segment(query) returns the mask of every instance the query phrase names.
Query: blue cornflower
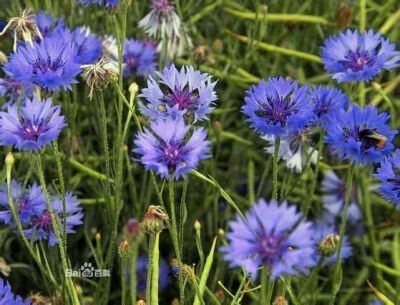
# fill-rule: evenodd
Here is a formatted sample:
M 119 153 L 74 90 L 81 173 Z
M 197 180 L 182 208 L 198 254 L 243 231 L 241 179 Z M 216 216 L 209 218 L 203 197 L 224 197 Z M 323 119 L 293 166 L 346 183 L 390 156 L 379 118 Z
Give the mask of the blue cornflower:
M 60 115 L 60 106 L 52 106 L 52 98 L 41 101 L 34 96 L 32 99 L 26 99 L 19 109 L 16 104 L 9 106 L 7 112 L 0 112 L 0 145 L 7 146 L 15 146 L 18 150 L 29 151 L 37 151 L 43 147 L 49 145 L 50 142 L 57 139 L 61 131 L 66 125 L 64 116 Z
M 147 272 L 148 266 L 148 256 L 146 255 L 142 255 L 138 258 L 137 263 L 137 290 L 140 292 L 144 292 L 146 289 Z M 160 259 L 159 262 L 159 287 L 160 291 L 164 290 L 168 285 L 170 282 L 170 269 L 165 261 L 166 260 Z
M 29 299 L 26 299 L 24 302 L 21 297 L 12 293 L 10 284 L 4 280 L 0 278 L 0 305 L 28 305 L 31 303 Z
M 163 72 L 155 72 L 159 79 L 150 78 L 147 83 L 147 88 L 143 89 L 140 97 L 144 99 L 147 103 L 142 103 L 142 112 L 153 120 L 169 117 L 175 118 L 180 117 L 184 117 L 186 122 L 194 122 L 207 119 L 207 115 L 213 110 L 213 102 L 218 99 L 214 88 L 217 82 L 212 82 L 210 75 L 196 70 L 192 67 L 182 67 L 179 72 L 173 64 L 163 70 Z
M 36 85 L 51 92 L 58 91 L 62 88 L 71 89 L 71 84 L 76 82 L 75 77 L 80 73 L 79 63 L 77 60 L 77 51 L 68 41 L 64 41 L 57 37 L 47 37 L 39 42 L 34 42 L 33 46 L 27 45 L 19 47 L 17 52 L 10 55 L 10 61 L 4 65 L 4 71 L 11 76 L 17 81 L 24 85 Z
M 140 155 L 137 160 L 143 164 L 147 170 L 154 170 L 163 178 L 168 178 L 171 174 L 176 180 L 186 175 L 187 172 L 197 167 L 200 160 L 208 157 L 210 143 L 207 139 L 206 131 L 202 128 L 194 129 L 189 138 L 189 127 L 184 124 L 183 120 L 178 120 L 167 119 L 150 123 L 150 128 L 138 133 L 134 142 L 136 147 L 131 151 Z
M 31 217 L 39 213 L 46 202 L 40 186 L 36 184 L 26 186 L 24 190 L 21 183 L 13 180 L 11 185 L 13 204 L 18 207 L 19 217 L 23 225 L 29 223 Z M 8 225 L 12 224 L 13 226 L 15 225 L 10 207 L 9 205 L 7 187 L 4 183 L 0 190 L 0 222 Z
M 54 18 L 52 14 L 50 13 L 46 14 L 45 12 L 41 11 L 37 14 L 36 19 L 36 23 L 42 36 L 42 37 L 46 37 L 54 31 L 58 31 L 63 29 L 65 26 L 65 24 L 62 18 L 58 18 L 58 19 Z
M 52 37 L 53 37 L 65 42 L 69 42 L 75 50 L 76 54 L 75 60 L 81 65 L 95 63 L 102 55 L 102 43 L 97 35 L 91 33 L 89 29 L 85 27 L 79 27 L 74 30 L 75 31 L 71 31 L 65 27 L 61 29 L 52 33 Z
M 349 28 L 346 32 L 342 32 L 335 36 L 328 38 L 322 48 L 322 59 L 330 75 L 339 82 L 368 81 L 380 73 L 382 69 L 391 69 L 399 65 L 400 57 L 400 52 L 395 51 L 395 44 L 389 43 L 391 42 L 379 33 L 376 33 L 371 29 L 361 34 L 356 30 L 352 32 Z
M 229 223 L 231 231 L 226 236 L 229 244 L 221 248 L 225 260 L 229 262 L 231 267 L 243 267 L 254 279 L 257 278 L 258 270 L 262 266 L 268 269 L 271 273 L 271 280 L 286 274 L 299 275 L 306 272 L 308 268 L 315 265 L 315 245 L 313 239 L 312 223 L 308 222 L 300 222 L 303 216 L 301 213 L 296 212 L 296 207 L 290 206 L 285 202 L 279 205 L 274 199 L 270 203 L 266 203 L 264 199 L 260 199 L 259 203 L 255 203 L 245 216 L 245 220 L 239 216 L 233 221 Z
M 400 150 L 397 149 L 394 156 L 382 161 L 379 168 L 374 176 L 380 180 L 381 184 L 378 190 L 386 199 L 393 203 L 398 210 L 400 210 Z
M 317 249 L 321 241 L 325 238 L 329 236 L 338 236 L 338 233 L 334 226 L 332 225 L 320 222 L 316 222 L 313 227 L 314 233 L 312 237 L 315 243 L 315 246 Z M 341 254 L 342 262 L 351 256 L 353 251 L 352 247 L 347 236 L 345 234 L 343 241 L 341 250 Z M 332 264 L 336 262 L 338 257 L 338 252 L 329 257 L 325 258 L 324 262 L 328 264 Z M 316 252 L 315 261 L 318 262 L 321 256 L 319 252 Z
M 116 6 L 119 4 L 120 0 L 78 0 L 78 2 L 86 5 L 87 6 L 91 4 L 96 4 L 104 6 L 111 8 Z
M 157 64 L 157 59 L 158 55 L 156 46 L 150 42 L 132 39 L 125 40 L 123 59 L 125 66 L 124 74 L 127 76 L 137 75 L 142 76 L 147 76 L 151 74 L 156 70 Z
M 33 238 L 35 241 L 40 240 L 48 240 L 49 245 L 52 246 L 58 243 L 58 241 L 53 230 L 51 215 L 47 208 L 47 204 L 46 203 L 42 206 L 40 211 L 30 218 L 29 224 L 24 231 L 24 232 L 28 239 Z M 76 196 L 69 192 L 65 194 L 66 210 L 67 213 L 66 224 L 67 233 L 75 233 L 74 227 L 82 224 L 83 211 Z M 59 196 L 55 195 L 50 203 L 56 216 L 60 219 L 62 225 L 64 225 L 63 210 L 63 203 Z
M 322 193 L 323 195 L 322 199 L 324 208 L 328 214 L 326 216 L 328 222 L 332 224 L 335 223 L 335 218 L 340 218 L 342 214 L 344 206 L 346 193 L 346 186 L 345 182 L 338 177 L 331 169 L 325 173 L 322 183 Z M 362 213 L 356 202 L 357 196 L 356 190 L 356 186 L 353 184 L 350 196 L 349 216 L 348 219 L 349 223 L 353 225 L 359 224 L 362 217 Z
M 346 111 L 342 109 L 330 116 L 326 126 L 327 134 L 326 139 L 326 143 L 330 145 L 332 151 L 341 159 L 349 160 L 352 163 L 360 163 L 364 165 L 379 162 L 385 157 L 389 156 L 393 149 L 392 140 L 397 132 L 391 129 L 386 123 L 390 116 L 385 113 L 378 114 L 378 109 L 370 106 L 362 109 L 355 105 L 353 105 Z
M 350 103 L 345 93 L 339 89 L 335 88 L 331 88 L 326 86 L 320 86 L 311 88 L 309 98 L 313 104 L 313 108 L 315 117 L 315 124 L 323 124 L 331 114 L 340 109 L 346 109 Z
M 263 135 L 279 137 L 285 134 L 289 134 L 297 132 L 305 127 L 307 123 L 311 120 L 313 113 L 312 107 L 307 97 L 307 87 L 298 87 L 298 81 L 286 80 L 282 77 L 276 78 L 271 76 L 266 83 L 263 79 L 258 85 L 253 85 L 251 89 L 247 91 L 247 95 L 245 98 L 245 104 L 242 108 L 243 113 L 247 114 L 250 126 Z

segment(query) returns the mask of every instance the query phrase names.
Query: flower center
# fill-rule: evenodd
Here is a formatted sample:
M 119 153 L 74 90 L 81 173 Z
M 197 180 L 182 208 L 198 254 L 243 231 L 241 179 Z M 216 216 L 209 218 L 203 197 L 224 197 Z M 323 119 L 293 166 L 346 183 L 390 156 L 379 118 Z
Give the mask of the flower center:
M 265 236 L 261 238 L 260 238 L 257 251 L 258 253 L 262 258 L 265 263 L 271 265 L 277 257 L 281 255 L 282 250 L 283 250 L 281 245 L 282 239 L 279 237 L 273 237 Z
M 260 109 L 255 112 L 257 116 L 266 118 L 270 121 L 275 125 L 285 126 L 287 117 L 294 112 L 293 105 L 291 102 L 285 99 L 280 99 L 275 101 L 268 99 L 266 103 L 260 102 L 259 101 Z
M 136 68 L 137 63 L 138 61 L 137 62 L 137 57 L 133 55 L 130 55 L 125 58 L 125 63 L 131 68 Z
M 35 61 L 32 66 L 33 70 L 33 74 L 37 74 L 38 72 L 39 71 L 43 73 L 47 72 L 48 71 L 56 71 L 61 68 L 65 65 L 65 61 L 62 58 L 62 53 L 61 51 L 59 57 L 54 60 L 48 55 L 47 56 L 47 60 L 40 58 Z
M 51 221 L 51 216 L 50 212 L 46 211 L 44 211 L 43 214 L 38 217 L 35 221 L 36 226 L 45 230 L 49 230 L 51 229 L 52 219 Z
M 152 4 L 153 9 L 157 10 L 160 15 L 167 16 L 173 11 L 173 6 L 167 1 L 169 0 L 154 0 Z
M 167 103 L 168 103 L 170 107 L 173 107 L 178 104 L 179 110 L 184 110 L 192 108 L 194 108 L 196 104 L 197 98 L 197 96 L 188 90 L 175 90 L 174 92 L 166 95 L 165 99 Z
M 25 211 L 29 209 L 29 203 L 28 198 L 29 197 L 25 196 L 21 198 L 19 202 L 18 207 L 19 211 L 21 212 Z
M 373 59 L 369 54 L 368 52 L 362 52 L 356 51 L 358 52 L 349 51 L 349 53 L 345 56 L 345 60 L 342 62 L 345 68 L 357 72 L 364 70 L 366 66 L 367 67 L 371 66 L 373 63 Z
M 25 122 L 22 132 L 24 139 L 33 140 L 33 141 L 37 141 L 41 134 L 45 131 L 45 127 L 43 123 L 44 122 L 35 123 L 28 121 L 29 122 Z
M 170 173 L 174 172 L 176 168 L 177 165 L 181 162 L 182 162 L 182 146 L 179 144 L 169 144 L 169 145 L 165 147 L 163 151 L 164 153 L 164 160 L 167 162 Z

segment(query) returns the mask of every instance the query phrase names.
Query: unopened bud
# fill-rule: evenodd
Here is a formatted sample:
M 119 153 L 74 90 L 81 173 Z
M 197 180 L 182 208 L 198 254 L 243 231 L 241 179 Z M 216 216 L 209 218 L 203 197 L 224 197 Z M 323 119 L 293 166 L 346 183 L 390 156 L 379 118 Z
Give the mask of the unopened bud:
M 188 265 L 184 264 L 183 264 L 180 269 L 179 272 L 182 276 L 185 279 L 189 279 L 194 278 L 195 275 L 194 268 Z
M 221 39 L 216 39 L 213 44 L 213 49 L 215 53 L 222 53 L 223 49 L 223 43 Z
M 125 238 L 131 241 L 137 241 L 141 239 L 143 235 L 142 230 L 140 224 L 136 219 L 132 218 L 131 217 L 125 225 L 123 230 L 124 238 Z
M 195 230 L 200 230 L 201 228 L 201 223 L 197 220 L 194 222 L 194 226 Z
M 13 165 L 15 161 L 15 160 L 12 153 L 10 152 L 8 153 L 7 154 L 5 160 L 6 166 L 11 166 L 9 167 L 13 166 Z
M 179 299 L 176 298 L 172 300 L 171 305 L 179 305 L 180 304 Z
M 219 228 L 221 229 L 218 229 L 218 235 L 223 236 L 224 236 L 225 233 L 223 229 Z
M 101 239 L 101 235 L 98 231 L 96 234 L 95 232 L 95 239 L 96 241 L 100 241 Z
M 144 300 L 140 300 L 136 302 L 136 305 L 146 305 L 146 302 Z
M 329 234 L 329 235 L 322 239 L 319 244 L 318 249 L 319 253 L 323 256 L 325 257 L 329 257 L 335 254 L 337 250 L 340 239 L 340 237 L 336 234 Z
M 382 87 L 379 83 L 375 82 L 372 82 L 372 88 L 377 91 L 379 91 L 383 88 Z
M 157 233 L 163 230 L 165 226 L 166 223 L 168 223 L 169 219 L 168 215 L 161 206 L 159 206 L 151 205 L 145 215 L 145 217 L 142 223 L 142 226 L 144 230 L 148 233 L 152 234 L 153 233 Z
M 139 87 L 136 82 L 131 82 L 133 83 L 129 86 L 129 90 L 131 97 L 137 96 L 136 95 L 139 90 Z
M 214 123 L 213 121 L 213 126 L 214 132 L 217 137 L 221 134 L 222 130 L 222 125 L 220 121 L 215 121 Z
M 0 52 L 0 64 L 4 64 L 7 63 L 8 59 L 6 55 L 1 51 Z
M 281 296 L 277 296 L 274 301 L 273 304 L 274 305 L 288 305 L 288 302 L 285 297 Z
M 121 258 L 124 259 L 128 259 L 130 257 L 131 253 L 131 248 L 128 242 L 126 241 L 122 241 L 119 246 L 118 248 L 118 252 Z
M 352 17 L 352 9 L 350 5 L 348 3 L 344 2 L 342 3 L 341 3 L 339 8 L 336 14 L 336 20 L 339 27 L 340 28 L 344 28 L 348 27 L 351 21 Z
M 197 64 L 198 63 L 205 63 L 207 60 L 210 54 L 210 49 L 206 46 L 202 45 L 197 47 L 196 48 L 194 51 L 194 58 Z

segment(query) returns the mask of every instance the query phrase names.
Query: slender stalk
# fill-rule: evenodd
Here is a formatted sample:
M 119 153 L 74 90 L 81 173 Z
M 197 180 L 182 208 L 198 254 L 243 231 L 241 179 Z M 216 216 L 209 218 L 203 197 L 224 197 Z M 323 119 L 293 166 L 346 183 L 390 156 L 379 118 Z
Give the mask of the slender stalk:
M 180 272 L 181 271 L 182 263 L 181 255 L 180 251 L 178 233 L 177 230 L 177 221 L 175 209 L 174 180 L 175 179 L 171 176 L 169 180 L 169 196 L 170 214 L 171 220 L 170 231 L 173 244 L 178 262 L 178 266 L 179 270 Z M 184 304 L 184 286 L 183 281 L 182 274 L 183 273 L 179 272 L 178 276 L 179 284 L 180 300 L 181 304 Z
M 272 185 L 272 198 L 276 200 L 278 200 L 278 187 L 279 189 L 278 182 L 278 158 L 280 146 L 280 139 L 278 136 L 275 141 L 275 147 L 273 157 L 273 175 L 272 180 L 273 178 Z
M 365 84 L 364 82 L 360 82 L 359 87 L 359 104 L 362 109 L 365 105 Z
M 160 231 L 155 234 L 154 246 L 153 248 L 152 263 L 151 292 L 151 305 L 158 305 L 158 293 L 159 273 L 159 243 Z
M 354 172 L 354 165 L 351 165 L 348 170 L 347 176 L 346 187 L 346 191 L 344 207 L 342 216 L 341 221 L 339 233 L 339 240 L 337 260 L 335 265 L 333 277 L 332 291 L 331 295 L 330 304 L 334 305 L 335 299 L 337 294 L 340 289 L 341 279 L 341 274 L 340 274 L 342 259 L 342 253 L 343 239 L 349 212 L 350 200 L 351 193 L 352 189 L 352 184 Z
M 136 304 L 137 280 L 137 274 L 136 276 L 137 270 L 137 266 L 138 248 L 138 244 L 139 243 L 135 242 L 132 245 L 132 251 L 130 261 L 130 296 L 131 304 Z
M 359 0 L 360 6 L 360 14 L 359 29 L 362 34 L 365 30 L 366 26 L 366 0 Z
M 268 304 L 267 301 L 267 286 L 269 282 L 267 270 L 264 266 L 261 270 L 261 275 L 260 279 L 261 281 L 260 300 L 259 304 L 261 305 Z
M 153 266 L 152 262 L 153 262 L 152 258 L 155 240 L 155 236 L 152 232 L 150 235 L 148 253 L 148 266 L 147 270 L 146 287 L 146 300 L 147 304 L 151 304 L 151 287 L 152 279 L 151 281 L 152 275 L 152 270 Z

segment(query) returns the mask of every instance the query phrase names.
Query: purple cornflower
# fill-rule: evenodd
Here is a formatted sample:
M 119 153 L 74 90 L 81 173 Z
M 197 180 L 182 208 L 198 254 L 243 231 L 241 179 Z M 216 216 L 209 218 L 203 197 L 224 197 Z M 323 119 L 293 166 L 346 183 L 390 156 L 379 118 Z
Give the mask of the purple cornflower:
M 149 37 L 159 38 L 163 39 L 168 38 L 179 37 L 181 34 L 181 21 L 179 17 L 176 13 L 173 5 L 167 0 L 152 0 L 151 11 L 143 19 L 139 21 L 139 27 L 143 29 Z
M 59 243 L 53 230 L 51 215 L 45 202 L 39 213 L 35 213 L 31 218 L 27 227 L 24 231 L 28 239 L 32 238 L 36 241 L 39 240 L 48 240 L 49 246 L 52 246 Z M 79 202 L 76 196 L 72 195 L 72 193 L 66 193 L 65 197 L 67 218 L 66 219 L 66 225 L 67 233 L 75 233 L 74 227 L 82 224 L 83 212 Z M 63 204 L 61 199 L 57 195 L 52 198 L 51 205 L 54 213 L 60 220 L 62 225 L 64 225 L 63 210 Z
M 133 39 L 129 39 L 125 41 L 123 59 L 125 66 L 124 72 L 125 76 L 133 76 L 137 75 L 142 76 L 149 76 L 156 70 L 158 53 L 155 45 L 146 41 L 137 40 Z
M 10 284 L 4 280 L 0 278 L 0 305 L 27 305 L 31 304 L 30 300 L 26 299 L 25 301 L 19 296 L 12 293 Z
M 315 164 L 318 157 L 318 153 L 316 149 L 312 145 L 312 134 L 310 129 L 307 128 L 294 133 L 282 136 L 281 139 L 278 155 L 278 158 L 286 161 L 287 168 L 292 169 L 299 174 L 303 171 L 303 167 L 309 162 Z M 265 150 L 268 154 L 273 155 L 275 147 L 275 136 L 266 136 L 261 137 L 269 143 Z
M 148 265 L 148 256 L 146 255 L 142 255 L 138 258 L 137 263 L 137 290 L 140 292 L 144 292 L 146 289 L 146 284 Z M 170 282 L 170 269 L 165 260 L 161 259 L 159 261 L 159 288 L 161 292 L 163 290 L 167 287 Z
M 322 239 L 323 239 L 330 235 L 338 235 L 338 232 L 333 225 L 331 225 L 319 222 L 316 222 L 313 227 L 314 231 L 312 237 L 315 243 L 315 246 L 317 249 Z M 351 245 L 347 236 L 344 236 L 342 245 L 341 252 L 342 263 L 348 258 L 352 255 L 353 250 Z M 324 262 L 328 264 L 332 264 L 336 262 L 338 257 L 338 252 L 329 257 L 325 258 Z M 316 251 L 315 262 L 317 263 L 321 257 L 320 253 Z
M 11 187 L 12 199 L 15 206 L 17 206 L 20 220 L 23 225 L 29 223 L 31 217 L 39 213 L 42 208 L 45 204 L 45 199 L 41 189 L 37 184 L 28 185 L 24 190 L 22 184 L 17 182 L 13 180 Z M 7 187 L 4 183 L 0 190 L 0 221 L 8 225 L 12 224 L 14 227 L 15 225 L 8 199 Z
M 154 170 L 163 178 L 168 178 L 172 175 L 176 179 L 183 177 L 192 169 L 195 169 L 198 165 L 199 161 L 208 157 L 210 143 L 207 139 L 206 131 L 202 128 L 196 128 L 187 140 L 186 137 L 189 136 L 189 127 L 184 124 L 183 120 L 178 120 L 166 119 L 150 123 L 150 128 L 138 133 L 134 142 L 135 148 L 131 151 L 141 156 L 137 160 L 143 164 L 147 170 Z
M 57 139 L 61 131 L 66 125 L 64 116 L 60 115 L 60 106 L 52 106 L 52 102 L 51 98 L 40 102 L 35 96 L 31 99 L 26 99 L 19 109 L 16 104 L 9 106 L 7 112 L 0 112 L 0 145 L 7 146 L 15 146 L 18 150 L 29 151 L 37 151 L 50 144 L 50 142 Z
M 143 114 L 148 115 L 152 120 L 156 120 L 160 118 L 172 117 L 173 118 L 183 117 L 187 123 L 199 121 L 207 119 L 207 115 L 213 110 L 214 101 L 218 99 L 214 88 L 217 82 L 212 82 L 210 74 L 202 73 L 189 66 L 182 67 L 179 72 L 174 65 L 167 67 L 161 72 L 155 72 L 157 79 L 150 77 L 147 83 L 147 88 L 144 88 L 140 96 L 142 98 L 142 110 Z M 143 99 L 148 103 L 143 103 Z
M 251 89 L 247 91 L 247 95 L 245 98 L 245 104 L 242 108 L 242 112 L 248 116 L 247 120 L 252 128 L 263 135 L 279 137 L 286 134 L 295 133 L 304 128 L 311 119 L 313 114 L 313 109 L 307 97 L 307 87 L 298 87 L 298 81 L 286 80 L 282 77 L 276 78 L 271 76 L 266 83 L 263 79 L 258 85 L 253 85 Z
M 350 102 L 345 94 L 340 89 L 323 86 L 319 86 L 311 89 L 309 97 L 314 106 L 315 124 L 324 124 L 329 116 L 336 111 L 340 109 L 346 109 Z
M 34 42 L 32 46 L 28 45 L 19 47 L 17 52 L 10 55 L 10 61 L 4 65 L 4 71 L 11 76 L 17 81 L 24 85 L 36 85 L 51 92 L 58 91 L 62 88 L 71 89 L 71 84 L 76 82 L 75 77 L 80 73 L 79 64 L 77 60 L 77 50 L 67 41 L 60 40 L 58 37 L 47 37 L 39 42 Z
M 397 149 L 394 156 L 382 161 L 379 168 L 374 176 L 379 180 L 381 184 L 378 190 L 380 194 L 395 205 L 396 209 L 400 210 L 400 150 Z
M 307 269 L 315 265 L 315 245 L 313 239 L 312 223 L 308 222 L 300 222 L 303 217 L 301 213 L 296 212 L 296 207 L 290 206 L 285 202 L 279 205 L 276 201 L 272 200 L 267 204 L 263 198 L 246 213 L 245 220 L 238 215 L 236 220 L 230 222 L 229 224 L 231 231 L 226 236 L 229 244 L 221 248 L 225 260 L 228 261 L 231 267 L 242 267 L 255 279 L 261 266 L 268 269 L 271 275 L 271 280 L 286 274 L 299 275 L 307 272 Z
M 119 4 L 120 0 L 78 0 L 78 2 L 86 5 L 87 6 L 91 4 L 96 4 L 107 7 L 111 8 L 116 6 Z
M 360 163 L 364 165 L 372 163 L 380 162 L 384 157 L 388 157 L 391 153 L 393 149 L 392 141 L 397 132 L 391 129 L 386 123 L 390 116 L 385 113 L 378 114 L 378 109 L 369 106 L 362 109 L 353 104 L 346 112 L 343 108 L 330 116 L 327 122 L 325 129 L 327 130 L 326 143 L 330 145 L 331 150 L 341 159 L 349 160 L 352 163 Z
M 79 27 L 72 31 L 65 27 L 57 31 L 54 31 L 51 36 L 65 42 L 69 42 L 75 50 L 76 54 L 75 60 L 81 65 L 95 63 L 102 55 L 102 43 L 96 34 L 91 34 L 90 29 L 83 27 Z
M 42 34 L 42 37 L 46 37 L 54 31 L 58 31 L 63 29 L 65 26 L 65 24 L 62 18 L 58 18 L 58 19 L 54 18 L 52 14 L 50 13 L 46 14 L 45 12 L 41 11 L 40 11 L 38 15 L 36 17 L 36 22 L 41 34 Z
M 400 57 L 400 52 L 395 51 L 395 44 L 389 43 L 391 42 L 379 33 L 376 33 L 371 29 L 361 34 L 356 30 L 352 32 L 349 28 L 346 32 L 342 32 L 335 36 L 328 38 L 322 48 L 322 59 L 330 75 L 339 82 L 359 82 L 361 81 L 368 82 L 384 69 L 389 70 L 399 65 Z

